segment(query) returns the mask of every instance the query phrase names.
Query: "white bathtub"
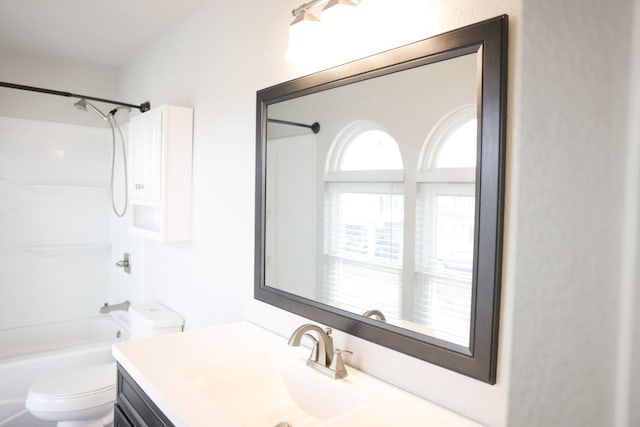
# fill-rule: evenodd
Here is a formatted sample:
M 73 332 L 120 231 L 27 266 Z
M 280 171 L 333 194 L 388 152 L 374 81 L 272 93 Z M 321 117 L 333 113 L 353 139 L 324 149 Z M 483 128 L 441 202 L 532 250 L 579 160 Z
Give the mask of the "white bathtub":
M 83 365 L 97 363 L 105 363 L 113 360 L 111 354 L 111 344 L 128 338 L 127 325 L 127 312 L 114 312 L 113 315 L 103 315 L 87 318 L 23 327 L 0 330 L 0 427 L 45 426 L 51 425 L 38 421 L 25 411 L 24 404 L 30 384 L 41 378 Z

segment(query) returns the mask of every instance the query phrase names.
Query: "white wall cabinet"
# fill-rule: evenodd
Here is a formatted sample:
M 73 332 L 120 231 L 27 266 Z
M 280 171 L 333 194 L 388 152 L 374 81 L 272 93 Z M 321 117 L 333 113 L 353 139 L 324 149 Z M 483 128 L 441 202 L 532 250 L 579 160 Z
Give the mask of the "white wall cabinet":
M 163 108 L 158 108 L 132 119 L 129 128 L 130 185 L 129 194 L 131 200 L 139 202 L 160 202 L 162 198 L 162 155 L 163 143 L 162 138 Z
M 131 119 L 128 126 L 128 154 L 129 176 L 130 229 L 133 234 L 160 241 L 183 241 L 191 239 L 192 146 L 193 109 L 184 107 L 163 105 Z

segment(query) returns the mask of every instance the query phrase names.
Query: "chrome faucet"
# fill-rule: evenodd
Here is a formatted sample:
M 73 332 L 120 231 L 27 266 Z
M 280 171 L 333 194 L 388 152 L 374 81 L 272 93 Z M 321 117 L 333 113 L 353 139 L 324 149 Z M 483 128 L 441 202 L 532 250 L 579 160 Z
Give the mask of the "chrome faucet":
M 100 313 L 102 314 L 106 314 L 112 311 L 120 310 L 125 311 L 127 311 L 130 305 L 130 300 L 129 302 L 128 300 L 118 304 L 109 305 L 108 303 L 104 303 L 104 304 L 100 309 Z
M 332 330 L 329 328 L 323 329 L 316 325 L 310 324 L 304 324 L 296 329 L 292 334 L 288 342 L 290 346 L 299 346 L 303 337 L 309 338 L 313 343 L 312 353 L 307 361 L 307 365 L 335 379 L 345 378 L 348 375 L 342 359 L 342 353 L 353 354 L 350 351 L 337 349 L 334 352 L 333 340 L 331 336 Z M 313 336 L 310 332 L 315 332 L 317 338 Z

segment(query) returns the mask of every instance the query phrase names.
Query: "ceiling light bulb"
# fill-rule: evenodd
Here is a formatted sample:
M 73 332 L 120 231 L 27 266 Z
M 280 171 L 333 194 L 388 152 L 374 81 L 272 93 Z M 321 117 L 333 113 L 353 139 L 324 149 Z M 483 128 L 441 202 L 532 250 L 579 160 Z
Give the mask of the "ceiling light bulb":
M 305 10 L 296 16 L 290 25 L 289 30 L 289 47 L 287 55 L 289 58 L 300 57 L 307 51 L 312 51 L 316 45 L 320 42 L 321 22 L 316 16 L 310 13 Z
M 320 20 L 314 15 L 306 11 L 304 11 L 296 16 L 290 25 L 289 30 L 290 43 L 301 44 L 312 42 L 320 29 Z
M 321 20 L 311 13 L 304 9 L 302 12 L 295 16 L 294 20 L 290 23 L 290 28 L 312 25 L 317 25 Z
M 323 7 L 323 11 L 337 6 L 356 6 L 361 3 L 359 2 L 361 1 L 353 0 L 329 0 L 327 4 Z
M 323 23 L 327 28 L 328 32 L 339 38 L 343 37 L 343 34 L 338 35 L 338 33 L 352 32 L 356 21 L 357 10 L 356 6 L 360 3 L 352 0 L 330 0 L 325 6 L 322 11 L 322 17 Z
M 322 14 L 323 20 L 332 19 L 341 14 L 348 13 L 354 7 L 359 5 L 360 1 L 348 0 L 331 0 L 322 8 Z

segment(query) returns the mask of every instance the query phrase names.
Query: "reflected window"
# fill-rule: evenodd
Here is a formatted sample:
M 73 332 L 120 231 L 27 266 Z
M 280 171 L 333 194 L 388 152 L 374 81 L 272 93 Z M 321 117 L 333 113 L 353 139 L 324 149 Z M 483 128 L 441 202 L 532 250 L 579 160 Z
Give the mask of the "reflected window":
M 363 312 L 362 295 L 371 295 L 374 306 L 368 308 L 376 308 L 391 316 L 400 316 L 402 292 L 403 231 L 404 227 L 403 166 L 398 144 L 385 130 L 370 122 L 356 122 L 342 131 L 335 140 L 328 158 L 325 179 L 324 256 L 322 298 L 327 303 L 350 311 Z M 376 182 L 371 181 L 371 172 L 375 172 Z
M 396 141 L 386 132 L 378 129 L 371 129 L 360 132 L 354 135 L 341 152 L 338 169 L 341 171 L 388 170 L 402 170 L 403 168 L 401 157 Z
M 416 216 L 416 256 L 415 261 L 416 299 L 415 314 L 416 320 L 438 331 L 441 338 L 466 346 L 469 342 L 473 267 L 475 208 L 475 170 L 477 151 L 477 130 L 476 105 L 468 105 L 455 110 L 448 114 L 435 126 L 424 143 L 417 183 Z
M 477 120 L 474 116 L 473 118 L 448 125 L 449 130 L 440 144 L 434 166 L 437 168 L 475 168 L 476 160 Z

